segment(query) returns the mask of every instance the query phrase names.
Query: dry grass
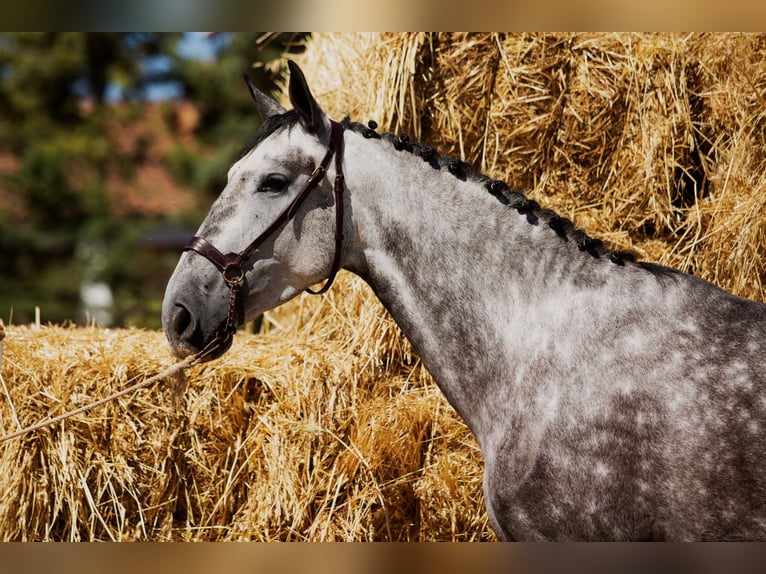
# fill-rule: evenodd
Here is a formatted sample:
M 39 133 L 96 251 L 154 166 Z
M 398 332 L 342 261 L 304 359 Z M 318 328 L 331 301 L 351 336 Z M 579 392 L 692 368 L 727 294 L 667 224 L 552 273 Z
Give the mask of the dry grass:
M 324 298 L 301 297 L 268 315 L 264 335 L 237 335 L 233 350 L 220 360 L 191 370 L 181 404 L 173 409 L 171 382 L 26 437 L 0 444 L 0 540 L 168 540 L 492 540 L 483 509 L 480 455 L 475 441 L 441 395 L 398 330 L 360 280 L 343 274 Z M 526 190 L 528 194 L 614 246 L 634 249 L 641 257 L 690 270 L 742 296 L 766 300 L 766 35 L 597 34 L 318 34 L 300 61 L 316 96 L 331 116 L 378 121 L 384 128 L 408 133 Z M 161 333 L 53 327 L 11 327 L 7 329 L 1 374 L 0 423 L 6 433 L 164 370 L 171 362 Z
M 357 310 L 360 321 L 336 317 L 339 296 L 346 305 L 369 299 L 349 276 L 341 276 L 334 296 L 293 302 L 281 311 L 285 328 L 270 323 L 269 333 L 258 336 L 238 334 L 233 348 L 223 359 L 190 369 L 181 404 L 174 409 L 172 381 L 0 446 L 0 540 L 490 540 L 481 498 L 481 462 L 477 446 L 391 323 L 371 305 Z M 7 432 L 99 398 L 160 371 L 172 363 L 161 332 L 50 327 L 8 327 L 2 368 L 1 427 Z

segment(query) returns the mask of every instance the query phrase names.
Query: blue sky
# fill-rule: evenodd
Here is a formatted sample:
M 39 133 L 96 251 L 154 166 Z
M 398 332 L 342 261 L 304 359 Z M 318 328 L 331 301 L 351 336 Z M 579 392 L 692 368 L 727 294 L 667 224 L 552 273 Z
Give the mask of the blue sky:
M 202 32 L 185 32 L 179 44 L 178 52 L 181 57 L 189 59 L 208 60 L 213 60 L 226 41 L 226 37 L 219 34 L 215 36 Z M 162 101 L 182 96 L 181 86 L 174 82 L 157 82 L 146 87 L 143 96 L 147 101 Z M 153 71 L 160 72 L 169 67 L 171 63 L 164 57 L 148 58 L 143 65 Z M 122 99 L 123 94 L 120 86 L 115 83 L 107 87 L 106 96 L 107 101 L 114 102 Z
M 192 32 L 188 32 L 184 34 L 178 48 L 179 54 L 183 57 L 188 59 L 211 60 L 215 58 L 216 54 L 220 47 L 220 37 L 211 37 L 208 33 Z

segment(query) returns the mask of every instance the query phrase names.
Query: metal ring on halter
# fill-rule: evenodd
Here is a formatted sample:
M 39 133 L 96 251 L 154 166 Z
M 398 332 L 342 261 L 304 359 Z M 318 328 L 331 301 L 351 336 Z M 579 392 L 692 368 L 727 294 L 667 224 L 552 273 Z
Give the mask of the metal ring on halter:
M 226 283 L 230 285 L 234 285 L 238 284 L 243 281 L 245 275 L 244 271 L 241 266 L 237 263 L 230 263 L 223 269 L 222 274 L 223 278 Z
M 261 245 L 281 227 L 295 216 L 300 205 L 311 191 L 317 187 L 326 174 L 327 169 L 334 156 L 336 172 L 334 186 L 334 197 L 336 206 L 335 251 L 329 275 L 324 285 L 317 292 L 307 288 L 307 292 L 313 294 L 322 294 L 330 288 L 340 267 L 343 237 L 343 194 L 345 186 L 342 166 L 344 146 L 344 129 L 341 124 L 331 121 L 331 140 L 327 151 L 320 163 L 313 171 L 289 206 L 257 237 L 242 252 L 225 255 L 202 236 L 194 236 L 183 250 L 193 250 L 207 259 L 219 270 L 225 283 L 230 290 L 230 298 L 226 321 L 216 333 L 213 339 L 199 353 L 200 357 L 225 351 L 231 344 L 233 335 L 244 314 L 242 308 L 243 302 L 240 293 L 245 276 L 245 272 L 242 265 L 250 259 Z

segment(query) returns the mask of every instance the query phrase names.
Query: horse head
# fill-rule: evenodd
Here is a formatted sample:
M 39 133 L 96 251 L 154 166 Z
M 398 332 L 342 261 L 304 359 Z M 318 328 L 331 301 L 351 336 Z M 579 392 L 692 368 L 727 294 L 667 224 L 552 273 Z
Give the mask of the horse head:
M 202 352 L 202 359 L 216 358 L 228 349 L 237 325 L 287 301 L 312 285 L 335 274 L 340 265 L 343 218 L 342 211 L 343 180 L 341 170 L 344 130 L 323 112 L 312 95 L 302 71 L 290 61 L 289 97 L 294 109 L 289 111 L 246 81 L 262 122 L 254 138 L 228 172 L 226 185 L 182 255 L 167 285 L 162 310 L 163 327 L 173 353 L 180 357 Z M 335 175 L 335 188 L 330 182 Z

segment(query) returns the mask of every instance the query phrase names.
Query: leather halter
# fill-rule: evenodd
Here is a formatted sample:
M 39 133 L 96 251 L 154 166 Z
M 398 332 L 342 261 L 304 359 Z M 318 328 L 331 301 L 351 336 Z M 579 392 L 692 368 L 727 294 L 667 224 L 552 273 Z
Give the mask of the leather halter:
M 204 349 L 199 352 L 197 356 L 202 357 L 220 350 L 227 350 L 239 325 L 244 319 L 240 290 L 245 277 L 243 266 L 266 240 L 282 226 L 294 218 L 298 209 L 310 192 L 316 188 L 325 176 L 329 165 L 334 155 L 336 173 L 334 183 L 334 198 L 336 210 L 335 251 L 330 272 L 324 285 L 317 291 L 306 288 L 307 293 L 318 295 L 327 291 L 332 284 L 340 266 L 343 236 L 343 205 L 344 177 L 342 169 L 343 150 L 344 146 L 343 128 L 341 124 L 331 120 L 331 139 L 329 147 L 325 155 L 293 200 L 267 228 L 239 253 L 229 253 L 225 255 L 202 236 L 194 236 L 183 250 L 195 251 L 210 261 L 220 272 L 225 283 L 230 290 L 230 299 L 226 322 Z

